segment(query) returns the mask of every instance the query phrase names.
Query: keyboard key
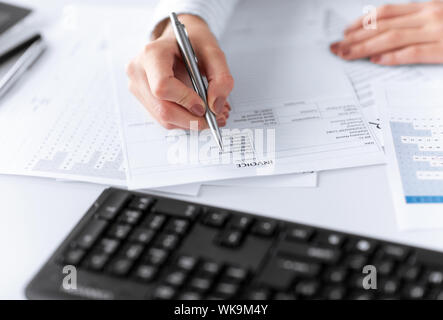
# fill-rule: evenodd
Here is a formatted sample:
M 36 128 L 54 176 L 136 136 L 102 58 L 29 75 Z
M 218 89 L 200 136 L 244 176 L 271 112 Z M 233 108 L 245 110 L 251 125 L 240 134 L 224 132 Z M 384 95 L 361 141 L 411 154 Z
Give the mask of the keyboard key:
M 221 228 L 226 222 L 229 216 L 228 212 L 224 211 L 213 211 L 208 213 L 207 213 L 204 219 L 203 223 L 206 225 L 213 227 Z
M 317 293 L 320 286 L 319 282 L 318 282 L 314 280 L 305 280 L 301 281 L 296 285 L 295 290 L 296 295 L 300 296 L 304 298 L 310 298 L 314 297 Z
M 174 234 L 160 234 L 156 241 L 156 246 L 163 248 L 167 250 L 171 250 L 175 248 L 177 246 L 178 242 L 178 236 Z
M 103 204 L 98 208 L 97 215 L 101 218 L 109 220 L 113 219 L 117 215 L 119 211 L 125 204 L 129 200 L 130 196 L 129 193 L 120 191 L 114 191 L 108 196 Z
M 246 280 L 248 273 L 247 269 L 238 267 L 228 267 L 225 271 L 225 276 L 229 279 L 236 282 L 241 282 L 245 280 Z
M 246 296 L 246 299 L 251 300 L 269 300 L 271 296 L 271 294 L 270 290 L 264 288 L 260 288 L 258 289 L 254 289 L 249 291 Z
M 213 281 L 209 278 L 203 277 L 195 277 L 190 281 L 189 285 L 193 290 L 204 293 L 208 291 L 211 286 L 212 282 Z
M 286 235 L 287 239 L 289 240 L 306 242 L 307 241 L 312 237 L 313 233 L 313 229 L 304 227 L 293 227 L 289 229 L 288 228 Z
M 118 240 L 106 238 L 104 238 L 100 241 L 99 250 L 102 252 L 108 255 L 110 255 L 114 253 L 117 249 L 120 243 Z
M 135 276 L 139 279 L 145 282 L 149 282 L 154 280 L 158 270 L 156 267 L 150 265 L 144 264 L 138 266 L 135 272 Z
M 329 286 L 331 287 L 326 287 L 323 292 L 322 297 L 327 300 L 340 300 L 344 299 L 346 294 L 346 290 L 344 286 Z
M 428 283 L 434 286 L 438 286 L 442 284 L 443 282 L 443 273 L 442 271 L 434 270 L 432 271 L 428 271 L 425 277 Z
M 166 284 L 170 285 L 174 287 L 178 287 L 182 286 L 185 281 L 187 276 L 186 272 L 184 272 L 179 270 L 171 272 L 167 276 L 166 274 L 165 280 Z
M 340 251 L 333 248 L 306 244 L 289 241 L 281 241 L 276 248 L 277 252 L 287 256 L 292 256 L 301 258 L 310 259 L 320 262 L 331 264 L 336 263 L 340 257 Z
M 306 262 L 295 258 L 281 257 L 277 257 L 277 258 L 269 260 L 267 264 L 259 276 L 257 281 L 262 285 L 285 292 L 292 284 L 296 276 L 301 277 L 312 277 L 317 275 L 320 270 L 320 266 L 313 262 Z
M 103 269 L 109 258 L 109 256 L 103 253 L 94 253 L 96 254 L 92 254 L 85 262 L 87 268 L 97 271 Z
M 168 257 L 168 252 L 165 250 L 157 248 L 150 248 L 147 252 L 144 258 L 146 262 L 155 266 L 157 266 L 161 265 L 165 262 Z
M 181 219 L 173 219 L 167 224 L 166 229 L 166 231 L 173 233 L 175 233 L 179 235 L 183 235 L 187 230 L 189 226 L 189 222 L 187 220 Z
M 406 258 L 409 252 L 409 250 L 405 247 L 394 245 L 388 244 L 390 245 L 385 245 L 381 248 L 380 252 L 381 250 L 383 257 L 386 257 L 391 258 L 397 261 L 404 261 Z
M 355 271 L 361 272 L 363 268 L 367 263 L 368 260 L 366 256 L 361 254 L 352 254 L 347 257 L 344 262 L 344 265 L 351 269 Z
M 189 256 L 180 256 L 177 261 L 177 266 L 182 269 L 189 272 L 190 271 L 192 271 L 196 266 L 198 261 L 196 258 Z
M 401 278 L 409 282 L 415 281 L 419 276 L 421 270 L 419 266 L 416 266 L 406 265 L 401 267 L 398 273 L 400 277 Z
M 140 219 L 142 215 L 141 211 L 127 209 L 123 211 L 118 220 L 122 223 L 124 223 L 132 225 L 137 224 Z
M 63 259 L 64 263 L 68 265 L 78 265 L 84 256 L 86 252 L 82 249 L 79 248 L 75 249 L 71 249 L 66 252 Z
M 351 241 L 350 246 L 350 250 L 369 255 L 370 254 L 374 251 L 376 245 L 375 241 L 373 241 L 365 239 L 355 239 Z
M 215 293 L 219 295 L 223 296 L 227 298 L 231 298 L 235 296 L 237 293 L 239 288 L 238 285 L 231 283 L 226 282 L 221 282 L 216 286 L 215 291 Z
M 182 293 L 181 293 L 178 298 L 180 300 L 201 300 L 202 298 L 201 294 L 200 294 L 197 292 L 190 291 L 186 291 Z
M 133 264 L 133 261 L 129 259 L 123 258 L 116 258 L 111 264 L 110 268 L 110 272 L 114 274 L 119 276 L 123 276 L 127 274 L 131 268 Z
M 403 295 L 405 299 L 423 299 L 425 295 L 426 291 L 426 288 L 422 285 L 414 284 L 410 284 L 412 285 L 406 285 L 406 286 L 403 290 Z
M 147 219 L 143 222 L 143 225 L 153 230 L 159 230 L 164 224 L 166 220 L 166 218 L 164 215 L 154 214 L 150 214 L 152 215 L 148 215 Z
M 248 229 L 253 222 L 253 218 L 248 216 L 236 216 L 232 218 L 229 225 L 230 228 L 235 229 L 244 230 Z
M 153 295 L 153 299 L 164 300 L 169 300 L 173 298 L 176 293 L 175 289 L 173 287 L 164 285 L 160 285 L 162 286 L 158 286 L 154 291 Z
M 349 281 L 349 285 L 353 288 L 364 290 L 365 289 L 363 285 L 364 285 L 365 274 L 358 273 L 351 275 Z
M 220 271 L 221 269 L 221 265 L 215 262 L 211 261 L 206 261 L 202 263 L 200 267 L 200 272 L 204 275 L 210 276 L 213 277 L 217 275 Z
M 399 289 L 400 285 L 399 281 L 394 278 L 382 278 L 384 279 L 380 279 L 378 287 L 383 293 L 384 294 L 388 296 L 392 295 L 397 294 Z
M 328 282 L 339 284 L 343 283 L 344 282 L 346 278 L 348 273 L 346 268 L 342 267 L 334 267 L 332 268 L 327 270 L 325 274 L 325 280 Z
M 107 226 L 108 222 L 104 220 L 94 219 L 93 219 L 89 221 L 89 222 L 81 232 L 79 236 L 77 238 L 75 242 L 78 246 L 82 248 L 87 249 L 91 248 L 94 243 L 98 238 Z
M 372 300 L 375 298 L 374 293 L 373 293 L 368 290 L 359 290 L 352 292 L 348 299 L 355 300 Z
M 345 238 L 345 236 L 337 233 L 323 233 L 319 235 L 318 235 L 316 239 L 316 241 L 320 244 L 338 248 L 342 246 L 344 242 Z
M 295 300 L 295 296 L 291 293 L 283 292 L 277 292 L 274 297 L 274 300 Z
M 178 218 L 194 219 L 199 213 L 200 209 L 198 206 L 179 201 L 168 199 L 169 200 L 163 199 L 159 199 L 152 209 L 153 212 L 174 216 Z
M 131 260 L 135 260 L 139 258 L 141 254 L 144 249 L 144 246 L 140 244 L 129 244 L 123 251 L 123 255 L 127 258 Z
M 260 221 L 256 221 L 252 229 L 252 233 L 256 235 L 267 237 L 272 236 L 276 230 L 277 226 L 277 222 L 270 220 L 258 220 Z
M 135 197 L 131 202 L 130 201 L 129 208 L 142 211 L 146 211 L 154 202 L 154 199 L 150 197 L 146 196 L 142 197 Z
M 234 248 L 238 247 L 241 243 L 243 235 L 241 231 L 235 230 L 225 230 L 227 231 L 223 232 L 218 241 L 221 245 L 227 247 Z
M 122 240 L 126 239 L 126 238 L 131 230 L 131 226 L 118 224 L 119 225 L 114 225 L 109 232 L 108 236 L 112 238 L 114 238 Z
M 389 276 L 393 271 L 395 267 L 395 263 L 393 260 L 389 259 L 384 259 L 386 260 L 380 260 L 373 263 L 372 264 L 376 267 L 377 273 L 378 275 L 385 276 Z
M 151 229 L 141 228 L 137 228 L 132 234 L 130 238 L 131 241 L 138 242 L 146 245 L 146 244 L 150 243 L 153 238 L 155 234 L 155 231 Z

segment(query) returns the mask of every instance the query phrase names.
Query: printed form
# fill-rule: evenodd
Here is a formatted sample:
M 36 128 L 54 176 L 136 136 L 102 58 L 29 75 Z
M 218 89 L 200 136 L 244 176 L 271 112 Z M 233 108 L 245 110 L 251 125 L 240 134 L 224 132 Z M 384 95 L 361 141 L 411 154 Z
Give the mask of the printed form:
M 101 30 L 96 30 L 82 18 L 81 29 L 72 24 L 80 10 L 70 7 L 70 19 L 60 19 L 45 34 L 48 50 L 25 76 L 0 102 L 0 142 L 2 153 L 0 160 L 0 174 L 26 175 L 53 178 L 64 181 L 81 181 L 126 187 L 126 178 L 120 137 L 113 99 L 112 88 L 106 57 L 107 44 Z M 173 186 L 165 188 L 158 188 L 157 191 L 194 195 L 199 193 L 200 183 L 183 186 Z
M 431 83 L 433 84 L 419 85 L 415 84 L 393 83 L 375 87 L 376 91 L 376 101 L 381 110 L 382 122 L 384 128 L 385 150 L 387 158 L 387 172 L 390 184 L 398 221 L 400 228 L 406 229 L 443 228 L 443 104 L 442 83 Z
M 135 51 L 130 39 L 121 39 L 112 49 L 112 62 L 120 119 L 128 177 L 128 187 L 133 188 L 143 188 L 198 181 L 207 181 L 311 171 L 377 164 L 383 163 L 383 154 L 356 101 L 350 82 L 340 70 L 335 59 L 328 54 L 326 48 L 310 47 L 289 47 L 284 50 L 251 50 L 227 51 L 230 67 L 236 81 L 236 86 L 231 96 L 232 110 L 227 126 L 222 130 L 225 152 L 220 153 L 209 132 L 198 133 L 179 130 L 167 131 L 160 126 L 128 91 L 123 67 Z M 328 65 L 328 72 L 324 72 L 324 65 Z

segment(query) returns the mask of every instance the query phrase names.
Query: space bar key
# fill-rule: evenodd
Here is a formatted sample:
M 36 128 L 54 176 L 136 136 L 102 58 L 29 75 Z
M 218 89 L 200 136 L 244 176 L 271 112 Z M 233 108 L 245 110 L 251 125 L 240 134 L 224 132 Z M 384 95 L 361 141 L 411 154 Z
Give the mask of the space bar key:
M 315 245 L 304 244 L 288 241 L 283 241 L 277 246 L 276 250 L 278 255 L 284 255 L 295 256 L 324 263 L 336 263 L 340 257 L 340 251 L 330 248 L 317 246 Z

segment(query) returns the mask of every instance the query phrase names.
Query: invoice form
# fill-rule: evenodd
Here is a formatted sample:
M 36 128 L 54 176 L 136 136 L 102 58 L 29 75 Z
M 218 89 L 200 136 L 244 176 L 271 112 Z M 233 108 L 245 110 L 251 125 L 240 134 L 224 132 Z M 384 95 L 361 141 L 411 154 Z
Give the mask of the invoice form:
M 179 130 L 167 131 L 160 126 L 128 91 L 124 66 L 147 39 L 136 40 L 123 36 L 119 38 L 116 32 L 112 32 L 112 65 L 114 69 L 115 90 L 117 97 L 129 188 L 143 188 L 198 181 L 218 180 L 252 176 L 322 170 L 383 163 L 383 154 L 366 121 L 356 100 L 349 80 L 340 72 L 334 59 L 315 47 L 291 47 L 276 51 L 241 50 L 227 53 L 230 66 L 236 81 L 236 86 L 231 96 L 232 110 L 227 127 L 222 130 L 226 152 L 220 154 L 209 133 L 198 134 Z M 317 64 L 317 60 L 331 65 L 327 73 Z

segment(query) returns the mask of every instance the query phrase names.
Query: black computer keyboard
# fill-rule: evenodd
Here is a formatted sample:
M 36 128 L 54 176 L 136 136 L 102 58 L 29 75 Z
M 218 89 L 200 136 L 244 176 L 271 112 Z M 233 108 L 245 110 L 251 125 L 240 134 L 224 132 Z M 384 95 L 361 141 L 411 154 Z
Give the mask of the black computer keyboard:
M 39 272 L 26 289 L 28 298 L 43 298 L 156 299 L 347 299 L 443 299 L 443 253 L 436 252 L 378 240 L 260 216 L 155 196 L 110 188 L 105 190 L 64 242 Z M 362 272 L 365 265 L 376 266 L 377 289 L 365 289 L 363 278 L 368 275 Z M 63 268 L 67 265 L 76 267 L 76 288 L 65 286 L 64 281 L 69 273 Z

